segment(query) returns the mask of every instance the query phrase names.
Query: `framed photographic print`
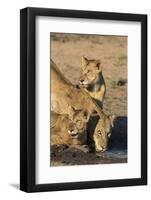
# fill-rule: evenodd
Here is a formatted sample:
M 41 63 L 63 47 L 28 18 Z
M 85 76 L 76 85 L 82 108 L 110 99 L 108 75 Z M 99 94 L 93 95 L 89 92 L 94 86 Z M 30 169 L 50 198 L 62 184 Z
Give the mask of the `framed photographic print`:
M 112 187 L 139 185 L 147 185 L 147 16 L 140 14 L 113 13 L 39 8 L 26 8 L 21 10 L 20 15 L 20 134 L 20 189 L 27 192 L 33 192 L 78 189 Z

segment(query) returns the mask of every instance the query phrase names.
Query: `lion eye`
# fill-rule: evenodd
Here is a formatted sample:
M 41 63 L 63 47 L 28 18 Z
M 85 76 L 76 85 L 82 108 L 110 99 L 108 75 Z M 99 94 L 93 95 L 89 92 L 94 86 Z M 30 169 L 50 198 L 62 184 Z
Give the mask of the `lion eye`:
M 77 119 L 76 124 L 80 125 L 82 123 L 80 122 L 82 121 L 78 120 Z
M 102 131 L 100 130 L 98 130 L 98 134 L 101 135 L 102 135 Z
M 88 70 L 87 75 L 92 75 L 92 72 Z

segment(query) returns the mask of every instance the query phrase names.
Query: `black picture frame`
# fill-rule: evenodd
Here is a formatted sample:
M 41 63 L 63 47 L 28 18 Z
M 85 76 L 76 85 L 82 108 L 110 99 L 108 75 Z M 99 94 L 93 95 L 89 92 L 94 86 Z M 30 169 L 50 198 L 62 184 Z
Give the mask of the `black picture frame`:
M 147 15 L 139 14 L 114 13 L 108 12 L 96 12 L 92 11 L 72 10 L 55 9 L 41 8 L 35 8 L 29 7 L 20 10 L 20 190 L 27 192 L 39 192 L 48 191 L 67 190 L 82 189 L 97 188 L 114 187 L 143 185 L 147 185 Z M 50 16 L 59 17 L 78 18 L 91 19 L 114 20 L 137 22 L 141 22 L 141 156 L 141 178 L 124 179 L 116 180 L 105 180 L 81 182 L 60 183 L 46 184 L 36 184 L 35 179 L 35 171 L 36 167 L 35 160 L 35 136 L 36 138 L 35 129 L 35 110 L 36 112 L 35 103 L 36 99 L 35 90 L 36 84 L 35 86 L 36 78 L 35 73 L 36 69 L 35 60 L 35 20 L 37 16 Z

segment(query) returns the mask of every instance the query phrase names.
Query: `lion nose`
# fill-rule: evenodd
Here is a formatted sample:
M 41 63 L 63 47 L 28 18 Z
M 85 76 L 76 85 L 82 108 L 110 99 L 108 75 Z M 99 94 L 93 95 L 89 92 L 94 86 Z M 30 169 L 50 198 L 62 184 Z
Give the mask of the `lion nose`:
M 98 152 L 102 152 L 106 151 L 106 148 L 104 147 L 98 147 L 100 148 L 96 148 L 97 153 Z
M 102 151 L 103 149 L 103 147 L 99 147 L 99 150 Z
M 81 84 L 85 81 L 82 79 L 79 81 L 80 83 Z

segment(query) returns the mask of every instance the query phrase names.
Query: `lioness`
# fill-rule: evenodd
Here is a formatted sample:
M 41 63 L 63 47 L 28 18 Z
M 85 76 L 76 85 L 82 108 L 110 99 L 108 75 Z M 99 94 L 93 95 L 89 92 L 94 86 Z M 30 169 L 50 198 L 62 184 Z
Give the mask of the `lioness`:
M 104 129 L 104 134 L 106 134 L 106 127 L 105 129 L 106 124 L 105 123 L 106 119 L 111 120 L 110 117 L 105 114 L 102 110 L 90 96 L 89 94 L 82 89 L 78 89 L 63 76 L 57 67 L 51 59 L 51 106 L 51 110 L 59 114 L 68 114 L 70 120 L 71 118 L 71 121 L 75 111 L 71 108 L 73 108 L 76 110 L 86 110 L 91 114 L 95 111 L 97 112 L 100 118 L 104 124 L 101 124 L 103 131 Z
M 93 151 L 99 152 L 103 152 L 107 149 L 109 138 L 110 138 L 112 129 L 114 125 L 113 124 L 115 117 L 114 115 L 111 115 L 103 119 L 98 116 L 91 116 L 89 121 L 88 124 L 88 143 L 90 147 L 90 150 Z
M 103 107 L 103 100 L 105 95 L 106 89 L 104 78 L 102 72 L 102 68 L 100 60 L 90 60 L 85 57 L 82 57 L 82 66 L 81 64 L 82 70 L 82 74 L 79 79 L 79 87 L 85 88 L 85 89 L 90 95 L 97 103 L 102 109 Z
M 87 144 L 87 122 L 89 118 L 89 115 L 87 111 L 83 110 L 77 110 L 79 111 L 75 111 L 72 119 L 73 120 L 69 119 L 68 115 L 60 115 L 56 113 L 52 112 L 51 113 L 51 145 L 65 144 L 70 145 L 80 145 Z

